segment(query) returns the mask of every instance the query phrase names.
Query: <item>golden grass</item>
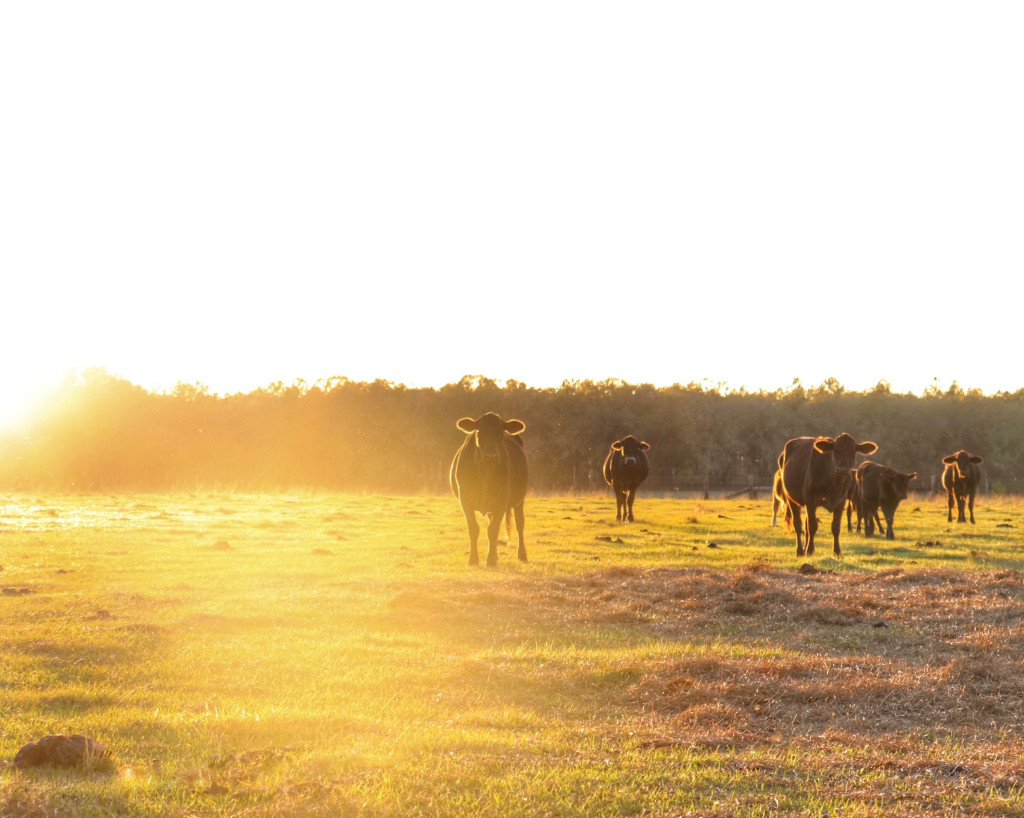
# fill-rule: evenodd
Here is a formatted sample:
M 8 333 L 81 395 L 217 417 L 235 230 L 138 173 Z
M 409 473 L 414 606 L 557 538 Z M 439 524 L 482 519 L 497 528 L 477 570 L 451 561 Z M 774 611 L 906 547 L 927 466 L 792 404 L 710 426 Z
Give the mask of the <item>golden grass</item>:
M 897 542 L 843 535 L 844 558 L 797 559 L 791 535 L 768 527 L 769 503 L 640 498 L 637 524 L 615 524 L 611 497 L 532 498 L 527 501 L 527 566 L 504 546 L 497 570 L 467 568 L 465 525 L 452 498 L 210 493 L 157 496 L 10 496 L 0 503 L 0 624 L 5 634 L 0 675 L 0 759 L 48 733 L 87 733 L 112 748 L 114 762 L 82 771 L 0 769 L 0 815 L 817 815 L 1015 814 L 1024 811 L 1024 730 L 1021 726 L 1024 610 L 1024 503 L 980 502 L 977 527 L 949 526 L 941 499 L 910 501 L 897 517 Z

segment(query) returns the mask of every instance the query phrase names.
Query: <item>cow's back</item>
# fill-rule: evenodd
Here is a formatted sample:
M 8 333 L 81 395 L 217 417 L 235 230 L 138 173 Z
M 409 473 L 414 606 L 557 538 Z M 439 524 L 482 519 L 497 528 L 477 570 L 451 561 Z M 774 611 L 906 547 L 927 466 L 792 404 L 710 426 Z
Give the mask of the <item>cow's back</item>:
M 951 464 L 945 464 L 941 479 L 941 484 L 944 490 L 949 491 L 955 487 L 956 474 L 955 466 Z
M 463 457 L 470 442 L 468 435 L 466 439 L 455 452 L 449 472 L 449 480 L 450 486 L 456 498 L 461 499 L 462 492 L 461 487 L 465 487 L 468 491 L 471 476 L 468 469 L 463 466 Z
M 614 468 L 616 453 L 614 450 L 610 450 L 605 459 L 603 465 L 602 473 L 606 483 L 610 486 L 614 486 Z
M 976 489 L 980 480 L 980 468 L 974 463 L 969 461 L 960 465 L 960 469 L 957 468 L 957 464 L 945 464 L 941 482 L 945 490 L 954 489 L 959 492 L 968 492 Z
M 814 452 L 813 445 L 816 438 L 812 437 L 801 437 L 788 440 L 779 459 L 779 464 L 782 477 L 783 491 L 787 497 L 802 505 L 806 504 L 808 492 L 808 484 L 811 474 L 811 462 Z

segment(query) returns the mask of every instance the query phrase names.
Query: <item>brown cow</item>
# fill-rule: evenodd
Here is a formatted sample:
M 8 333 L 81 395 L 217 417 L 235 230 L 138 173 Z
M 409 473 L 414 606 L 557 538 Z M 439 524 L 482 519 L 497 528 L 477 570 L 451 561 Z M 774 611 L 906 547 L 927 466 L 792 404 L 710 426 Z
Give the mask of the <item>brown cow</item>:
M 648 443 L 640 441 L 630 434 L 620 440 L 612 443 L 603 465 L 603 474 L 604 478 L 615 494 L 617 507 L 616 521 L 634 522 L 633 507 L 637 488 L 645 481 L 649 473 L 649 466 L 646 452 L 650 447 Z
M 974 509 L 975 496 L 980 477 L 980 471 L 977 464 L 983 463 L 983 458 L 962 450 L 943 458 L 944 469 L 942 477 L 942 485 L 947 490 L 948 508 L 948 522 L 953 522 L 952 511 L 955 499 L 958 510 L 958 523 L 966 523 L 965 502 L 968 506 L 971 524 L 975 524 Z
M 479 565 L 477 542 L 480 529 L 476 516 L 478 512 L 487 515 L 489 548 L 487 566 L 497 566 L 497 542 L 502 517 L 514 514 L 518 537 L 518 560 L 527 562 L 524 538 L 524 502 L 527 486 L 527 461 L 520 435 L 526 428 L 521 420 L 504 421 L 495 413 L 488 413 L 477 419 L 461 418 L 456 426 L 468 436 L 455 454 L 450 471 L 450 485 L 461 506 L 467 523 L 470 542 L 469 565 Z
M 843 433 L 835 438 L 821 437 L 799 437 L 787 442 L 779 458 L 784 496 L 792 516 L 797 540 L 797 556 L 803 556 L 805 551 L 802 535 L 806 533 L 806 555 L 814 555 L 814 537 L 818 527 L 816 510 L 820 506 L 833 513 L 832 528 L 834 555 L 841 555 L 839 540 L 842 514 L 845 509 L 858 453 L 869 455 L 877 451 L 877 445 L 869 441 L 859 443 L 849 434 Z M 801 508 L 806 512 L 806 532 L 801 521 Z
M 881 521 L 878 513 L 880 508 L 886 520 L 886 538 L 894 541 L 893 523 L 895 512 L 901 500 L 907 498 L 909 482 L 917 478 L 917 472 L 903 473 L 893 468 L 877 464 L 871 461 L 864 461 L 858 468 L 856 475 L 858 502 L 858 532 L 860 528 L 860 517 L 864 517 L 864 534 L 868 537 L 873 537 L 876 520 L 881 529 Z

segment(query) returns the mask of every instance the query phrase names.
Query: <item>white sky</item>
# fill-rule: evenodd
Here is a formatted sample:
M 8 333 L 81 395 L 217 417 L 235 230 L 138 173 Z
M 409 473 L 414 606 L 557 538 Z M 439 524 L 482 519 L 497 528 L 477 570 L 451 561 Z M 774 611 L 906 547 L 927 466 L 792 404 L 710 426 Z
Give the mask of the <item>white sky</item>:
M 0 332 L 0 419 L 33 389 L 73 368 L 100 366 L 153 390 L 199 381 L 219 394 L 332 376 L 440 387 L 471 373 L 543 387 L 574 379 L 615 379 L 659 385 L 697 381 L 756 390 L 837 379 L 849 389 L 866 389 L 886 378 L 898 392 L 957 383 L 989 392 L 1024 388 L 1021 319 L 1024 297 L 1024 4 L 1016 0 L 841 2 L 445 2 L 41 2 L 0 5 L 0 266 L 5 284 Z

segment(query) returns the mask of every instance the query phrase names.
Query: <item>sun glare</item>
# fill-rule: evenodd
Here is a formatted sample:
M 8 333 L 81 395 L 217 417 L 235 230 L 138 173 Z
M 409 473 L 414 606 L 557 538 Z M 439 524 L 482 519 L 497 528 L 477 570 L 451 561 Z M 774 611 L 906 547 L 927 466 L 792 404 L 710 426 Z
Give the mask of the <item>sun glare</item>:
M 8 433 L 19 429 L 27 424 L 37 412 L 39 412 L 52 397 L 56 385 L 54 381 L 41 376 L 29 377 L 12 375 L 4 379 L 0 392 L 0 433 Z

